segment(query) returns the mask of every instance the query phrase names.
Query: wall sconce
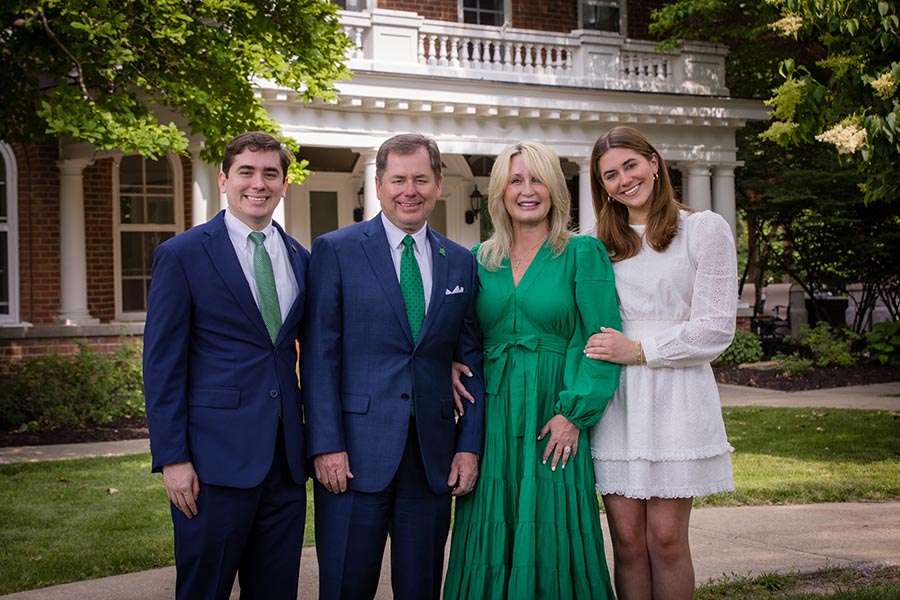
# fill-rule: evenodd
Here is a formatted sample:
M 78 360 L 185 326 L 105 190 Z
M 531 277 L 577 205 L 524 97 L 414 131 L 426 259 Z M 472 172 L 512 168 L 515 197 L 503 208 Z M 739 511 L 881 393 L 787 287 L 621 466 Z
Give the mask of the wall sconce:
M 364 215 L 364 193 L 365 189 L 364 186 L 361 186 L 357 193 L 356 206 L 353 210 L 353 216 L 354 222 L 362 222 Z
M 479 214 L 484 196 L 478 189 L 476 185 L 469 198 L 470 205 L 470 209 L 465 212 L 465 224 L 473 224 Z

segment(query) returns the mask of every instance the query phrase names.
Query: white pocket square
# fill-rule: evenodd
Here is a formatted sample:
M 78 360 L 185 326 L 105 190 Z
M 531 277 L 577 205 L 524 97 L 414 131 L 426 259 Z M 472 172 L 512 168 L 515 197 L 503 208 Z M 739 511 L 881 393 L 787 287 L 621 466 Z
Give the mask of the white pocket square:
M 464 292 L 464 288 L 462 286 L 458 285 L 453 289 L 451 291 L 450 289 L 446 289 L 445 291 L 445 295 L 450 295 L 462 293 Z

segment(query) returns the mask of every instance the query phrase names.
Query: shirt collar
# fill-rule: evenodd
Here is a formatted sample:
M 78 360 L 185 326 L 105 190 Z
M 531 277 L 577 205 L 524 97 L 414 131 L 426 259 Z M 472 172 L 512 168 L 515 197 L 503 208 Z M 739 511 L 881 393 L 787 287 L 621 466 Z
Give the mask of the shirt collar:
M 392 223 L 382 212 L 381 218 L 390 247 L 394 249 L 400 248 L 402 244 L 402 240 L 408 235 L 412 236 L 419 251 L 424 251 L 425 245 L 427 241 L 427 224 L 423 226 L 420 230 L 413 234 L 408 234 Z
M 231 213 L 230 209 L 226 208 L 224 216 L 225 225 L 230 237 L 237 243 L 241 244 L 241 248 L 246 248 L 249 243 L 248 237 L 251 232 L 255 231 Z M 270 220 L 266 227 L 261 230 L 266 236 L 266 240 L 278 231 L 274 226 L 274 221 Z

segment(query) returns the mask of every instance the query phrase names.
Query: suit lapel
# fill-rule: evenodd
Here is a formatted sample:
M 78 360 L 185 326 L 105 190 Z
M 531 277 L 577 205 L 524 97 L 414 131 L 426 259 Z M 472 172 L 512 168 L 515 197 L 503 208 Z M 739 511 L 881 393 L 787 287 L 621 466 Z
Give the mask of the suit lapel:
M 432 230 L 428 228 L 427 233 L 431 249 L 432 267 L 432 292 L 425 318 L 422 327 L 422 332 L 426 332 L 430 328 L 436 317 L 445 298 L 445 292 L 449 287 L 448 282 L 449 262 L 442 244 Z
M 364 231 L 365 235 L 361 242 L 364 251 L 389 303 L 392 307 L 403 330 L 411 345 L 415 345 L 408 320 L 405 305 L 391 255 L 389 246 L 379 214 L 367 222 Z
M 296 329 L 288 325 L 299 321 L 304 306 L 306 274 L 300 250 L 296 242 L 289 239 L 279 224 L 273 221 L 285 245 L 290 266 L 294 274 L 298 289 L 298 293 L 289 311 L 279 334 L 279 339 L 287 329 Z
M 246 278 L 239 262 L 224 222 L 224 210 L 206 225 L 206 229 L 208 236 L 204 242 L 204 247 L 213 266 L 220 276 L 240 307 L 261 334 L 270 339 L 268 332 L 259 310 L 254 300 Z

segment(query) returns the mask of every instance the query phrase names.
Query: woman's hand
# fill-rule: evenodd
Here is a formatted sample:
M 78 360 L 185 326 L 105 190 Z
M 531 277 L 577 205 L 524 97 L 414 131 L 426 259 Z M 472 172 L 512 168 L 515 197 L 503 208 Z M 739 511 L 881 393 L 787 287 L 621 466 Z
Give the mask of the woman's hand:
M 551 470 L 555 471 L 557 465 L 561 459 L 563 470 L 569 459 L 577 454 L 580 429 L 563 415 L 558 414 L 549 420 L 539 432 L 538 438 L 539 442 L 549 433 L 550 437 L 545 448 L 542 460 L 544 465 L 552 454 Z
M 474 404 L 475 400 L 465 387 L 461 380 L 462 376 L 472 377 L 473 375 L 470 369 L 462 363 L 452 362 L 451 373 L 452 392 L 456 411 L 458 415 L 462 416 L 465 412 L 464 407 L 463 398 L 467 399 L 469 403 Z
M 601 327 L 600 333 L 596 333 L 590 337 L 583 351 L 588 358 L 626 365 L 635 364 L 635 342 L 614 328 Z

